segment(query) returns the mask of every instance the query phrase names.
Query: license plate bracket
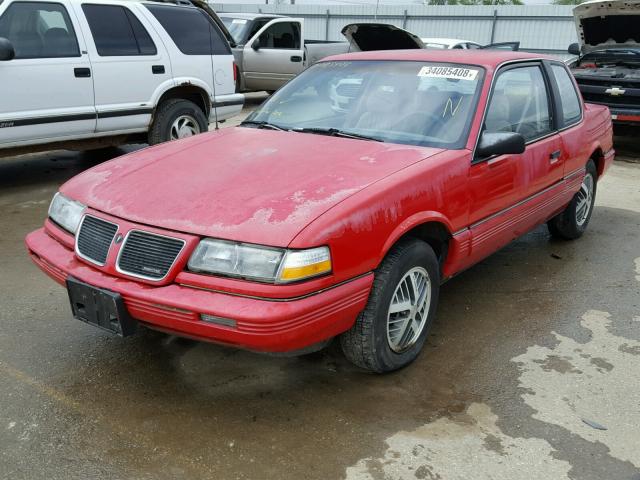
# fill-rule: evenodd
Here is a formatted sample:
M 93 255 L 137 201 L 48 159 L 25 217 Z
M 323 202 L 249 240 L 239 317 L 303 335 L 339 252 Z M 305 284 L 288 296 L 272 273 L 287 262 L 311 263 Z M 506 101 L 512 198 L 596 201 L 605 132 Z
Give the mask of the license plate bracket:
M 69 277 L 66 283 L 70 302 L 74 318 L 89 324 L 116 334 L 122 337 L 133 335 L 137 328 L 137 321 L 129 315 L 121 295 L 117 293 L 95 287 L 73 278 Z

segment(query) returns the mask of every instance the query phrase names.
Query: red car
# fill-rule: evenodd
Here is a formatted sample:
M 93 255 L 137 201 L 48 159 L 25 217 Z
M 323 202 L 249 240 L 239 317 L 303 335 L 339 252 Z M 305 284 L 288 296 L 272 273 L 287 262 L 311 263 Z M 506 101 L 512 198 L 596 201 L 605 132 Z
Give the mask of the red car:
M 357 365 L 375 372 L 391 371 L 412 362 L 420 352 L 434 317 L 441 283 L 546 221 L 553 236 L 574 240 L 585 231 L 593 208 L 597 182 L 613 160 L 611 119 L 606 107 L 584 104 L 568 69 L 559 61 L 521 52 L 412 50 L 356 53 L 329 58 L 310 68 L 277 92 L 240 126 L 141 150 L 92 168 L 65 183 L 53 199 L 44 227 L 26 236 L 29 255 L 42 270 L 68 289 L 74 317 L 124 336 L 140 325 L 183 336 L 267 352 L 310 351 L 339 336 L 345 355 Z

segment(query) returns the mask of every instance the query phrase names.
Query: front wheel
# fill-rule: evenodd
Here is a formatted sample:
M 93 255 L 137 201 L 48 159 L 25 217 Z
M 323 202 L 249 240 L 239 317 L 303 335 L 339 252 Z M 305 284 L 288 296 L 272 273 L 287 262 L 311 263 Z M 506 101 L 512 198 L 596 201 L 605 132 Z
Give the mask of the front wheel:
M 161 103 L 158 107 L 155 113 L 155 117 L 148 136 L 148 144 L 153 145 L 158 144 L 163 142 L 185 138 L 204 132 L 208 131 L 208 122 L 202 109 L 192 102 L 184 99 L 170 99 Z
M 580 189 L 575 195 L 564 211 L 559 214 L 548 221 L 547 226 L 552 236 L 558 238 L 570 240 L 579 238 L 586 230 L 594 207 L 597 185 L 597 170 L 593 160 L 589 160 L 586 166 L 585 174 Z
M 414 361 L 423 347 L 429 330 L 434 318 L 438 300 L 440 280 L 438 261 L 432 248 L 425 242 L 416 239 L 404 240 L 394 247 L 375 272 L 375 277 L 368 303 L 357 319 L 353 327 L 341 336 L 341 345 L 346 357 L 353 363 L 365 369 L 379 373 L 389 372 L 403 367 Z

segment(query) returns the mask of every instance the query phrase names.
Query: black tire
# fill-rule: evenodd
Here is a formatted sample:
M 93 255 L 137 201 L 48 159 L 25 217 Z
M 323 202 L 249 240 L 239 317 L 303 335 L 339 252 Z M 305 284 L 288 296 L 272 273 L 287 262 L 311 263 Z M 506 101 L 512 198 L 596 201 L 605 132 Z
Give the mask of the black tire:
M 593 211 L 597 188 L 597 171 L 596 166 L 593 160 L 589 160 L 586 166 L 585 177 L 580 191 L 576 193 L 563 212 L 557 215 L 547 222 L 547 225 L 550 233 L 553 237 L 568 240 L 572 240 L 581 237 L 586 230 Z M 584 196 L 584 187 L 588 176 L 591 176 L 592 188 L 592 192 L 590 200 L 588 203 L 588 211 L 585 218 L 577 212 L 578 206 Z
M 190 117 L 197 125 L 198 133 L 202 133 L 208 131 L 208 122 L 204 112 L 194 103 L 190 101 L 182 99 L 169 99 L 162 102 L 156 109 L 153 122 L 150 130 L 148 134 L 148 144 L 154 145 L 168 141 L 172 139 L 171 128 L 175 121 L 181 117 Z
M 354 326 L 340 337 L 342 349 L 348 360 L 360 367 L 376 373 L 384 373 L 399 369 L 414 361 L 422 349 L 435 315 L 438 301 L 440 281 L 439 264 L 433 249 L 425 242 L 415 239 L 400 241 L 388 254 L 375 272 L 375 277 L 367 305 L 357 318 Z M 397 287 L 409 271 L 415 267 L 421 267 L 428 273 L 431 298 L 422 329 L 412 345 L 405 350 L 397 352 L 392 349 L 388 335 L 387 326 L 389 309 Z

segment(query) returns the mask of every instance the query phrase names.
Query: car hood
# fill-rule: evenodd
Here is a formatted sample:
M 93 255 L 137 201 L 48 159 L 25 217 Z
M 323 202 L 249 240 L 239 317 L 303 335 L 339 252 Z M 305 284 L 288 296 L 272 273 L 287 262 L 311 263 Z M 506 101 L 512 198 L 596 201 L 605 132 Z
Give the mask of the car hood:
M 589 1 L 575 7 L 573 13 L 582 54 L 609 47 L 625 47 L 640 48 L 640 29 L 637 24 L 640 20 L 640 0 Z
M 235 127 L 141 150 L 97 166 L 72 179 L 61 188 L 62 193 L 95 209 L 130 221 L 172 230 L 212 237 L 284 247 L 308 224 L 330 208 L 373 183 L 416 162 L 439 153 L 440 149 L 409 146 L 309 134 Z
M 351 51 L 365 51 L 388 50 L 413 49 L 423 49 L 425 46 L 421 39 L 416 35 L 393 25 L 388 24 L 370 23 L 354 23 L 344 26 L 341 32 L 347 39 L 351 46 Z

